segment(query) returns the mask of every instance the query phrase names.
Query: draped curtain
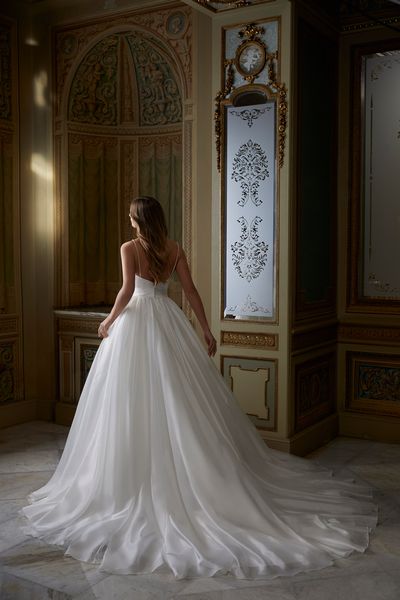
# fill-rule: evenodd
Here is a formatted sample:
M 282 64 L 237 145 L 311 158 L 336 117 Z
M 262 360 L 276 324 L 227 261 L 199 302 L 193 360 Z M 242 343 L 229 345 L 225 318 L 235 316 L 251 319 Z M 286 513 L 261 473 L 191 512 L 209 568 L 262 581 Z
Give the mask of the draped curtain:
M 69 253 L 70 305 L 92 305 L 111 304 L 119 287 L 118 252 L 119 245 L 118 232 L 118 203 L 117 199 L 118 179 L 118 148 L 117 139 L 85 136 L 71 136 L 69 142 Z
M 155 196 L 162 205 L 166 216 L 170 238 L 178 240 L 181 244 L 182 218 L 182 142 L 180 134 L 165 134 L 155 137 L 141 137 L 139 145 L 139 194 Z

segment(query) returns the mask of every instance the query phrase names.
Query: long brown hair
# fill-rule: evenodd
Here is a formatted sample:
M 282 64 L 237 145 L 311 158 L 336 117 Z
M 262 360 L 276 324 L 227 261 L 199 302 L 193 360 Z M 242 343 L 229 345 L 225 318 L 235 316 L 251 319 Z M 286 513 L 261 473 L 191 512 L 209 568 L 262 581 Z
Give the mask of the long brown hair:
M 148 196 L 139 196 L 131 201 L 130 206 L 130 214 L 138 226 L 137 234 L 140 243 L 143 248 L 149 263 L 149 271 L 156 284 L 160 281 L 166 265 L 166 244 L 168 233 L 164 212 L 160 203 L 154 197 Z

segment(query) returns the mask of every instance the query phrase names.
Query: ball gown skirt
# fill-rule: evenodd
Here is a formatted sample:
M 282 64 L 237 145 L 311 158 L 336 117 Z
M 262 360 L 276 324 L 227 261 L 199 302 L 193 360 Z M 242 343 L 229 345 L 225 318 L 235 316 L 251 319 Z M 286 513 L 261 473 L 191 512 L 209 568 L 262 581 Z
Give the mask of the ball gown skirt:
M 349 481 L 335 480 L 331 472 L 304 459 L 269 449 L 236 401 L 181 310 L 167 295 L 167 284 L 157 284 L 136 276 L 134 294 L 100 346 L 85 385 L 60 463 L 49 482 L 29 496 L 30 504 L 21 510 L 26 520 L 25 531 L 49 543 L 62 546 L 67 554 L 81 561 L 99 563 L 101 570 L 113 573 L 146 573 L 166 564 L 177 578 L 211 576 L 228 572 L 240 578 L 271 578 L 324 567 L 354 551 L 364 551 L 377 518 L 370 490 Z

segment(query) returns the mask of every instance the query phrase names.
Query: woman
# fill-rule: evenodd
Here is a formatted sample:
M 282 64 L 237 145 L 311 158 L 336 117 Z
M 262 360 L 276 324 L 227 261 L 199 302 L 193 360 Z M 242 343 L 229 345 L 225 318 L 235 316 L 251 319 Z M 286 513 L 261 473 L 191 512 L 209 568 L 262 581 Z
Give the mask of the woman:
M 101 323 L 98 335 L 104 338 L 88 376 L 59 466 L 48 484 L 30 496 L 31 505 L 22 510 L 30 522 L 30 533 L 48 542 L 63 546 L 68 554 L 80 560 L 99 563 L 102 570 L 114 573 L 144 573 L 166 564 L 178 578 L 231 573 L 237 577 L 268 578 L 324 567 L 354 551 L 364 551 L 368 544 L 369 533 L 376 523 L 376 513 L 369 491 L 353 483 L 331 479 L 331 473 L 305 460 L 268 449 L 237 403 L 180 309 L 167 295 L 168 280 L 175 270 L 202 328 L 210 357 L 216 352 L 216 342 L 209 329 L 201 300 L 191 278 L 185 255 L 177 243 L 169 240 L 161 205 L 151 197 L 139 197 L 130 204 L 130 218 L 138 238 L 121 246 L 123 284 L 109 316 Z

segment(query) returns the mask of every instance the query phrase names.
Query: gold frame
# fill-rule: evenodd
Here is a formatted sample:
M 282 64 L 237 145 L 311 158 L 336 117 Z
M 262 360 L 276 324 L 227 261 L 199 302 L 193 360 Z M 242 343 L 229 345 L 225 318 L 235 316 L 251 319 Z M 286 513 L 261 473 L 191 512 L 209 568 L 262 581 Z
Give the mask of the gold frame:
M 250 39 L 243 42 L 238 47 L 236 51 L 235 60 L 235 65 L 238 72 L 243 76 L 245 80 L 252 83 L 259 73 L 264 69 L 266 62 L 267 58 L 266 47 L 263 43 L 255 39 Z M 241 61 L 243 54 L 247 50 L 253 46 L 259 49 L 262 57 L 257 67 L 255 64 L 254 68 L 250 68 L 246 71 L 243 67 Z
M 278 80 L 274 61 L 278 61 L 279 51 L 269 53 L 265 44 L 259 36 L 264 32 L 264 28 L 252 23 L 244 26 L 238 34 L 246 39 L 238 46 L 234 59 L 226 59 L 223 63 L 224 75 L 226 70 L 226 79 L 224 87 L 218 93 L 215 98 L 215 110 L 214 115 L 217 158 L 217 166 L 219 173 L 221 169 L 221 141 L 223 130 L 222 122 L 223 118 L 222 107 L 229 99 L 233 100 L 237 95 L 262 87 L 267 93 L 267 98 L 272 94 L 277 97 L 277 102 L 278 164 L 281 169 L 284 163 L 285 144 L 286 140 L 287 114 L 288 109 L 287 102 L 287 90 L 286 85 Z M 248 83 L 236 89 L 234 67 L 242 74 L 238 67 L 239 60 L 243 51 L 250 43 L 258 45 L 264 49 L 265 57 L 262 67 L 253 73 L 243 76 Z M 267 65 L 269 84 L 254 84 L 254 81 L 260 74 Z

